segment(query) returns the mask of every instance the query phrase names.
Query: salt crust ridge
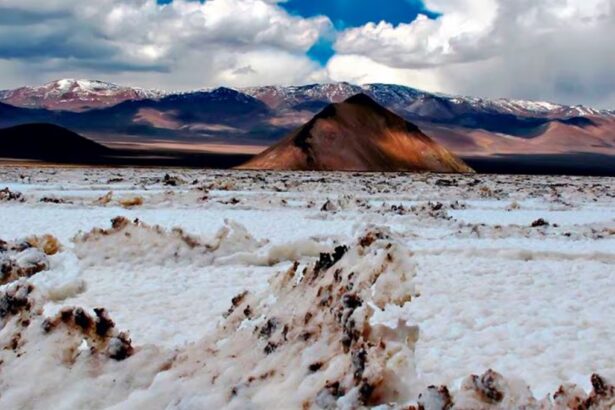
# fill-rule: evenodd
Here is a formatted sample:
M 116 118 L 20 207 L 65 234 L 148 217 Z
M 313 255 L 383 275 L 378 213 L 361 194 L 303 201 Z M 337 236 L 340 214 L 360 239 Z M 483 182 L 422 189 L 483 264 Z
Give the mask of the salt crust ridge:
M 219 229 L 213 238 L 205 239 L 190 235 L 179 228 L 168 231 L 159 226 L 150 226 L 137 220 L 131 222 L 123 217 L 113 218 L 111 229 L 94 229 L 87 233 L 78 234 L 74 239 L 75 246 L 74 251 L 85 266 L 95 266 L 100 264 L 121 263 L 125 261 L 142 265 L 155 266 L 174 264 L 186 264 L 217 265 L 240 264 L 262 266 L 272 266 L 284 261 L 293 261 L 303 256 L 316 257 L 328 247 L 312 239 L 304 239 L 278 245 L 272 245 L 266 240 L 256 240 L 243 225 L 230 220 L 225 220 L 225 225 Z
M 615 388 L 598 375 L 592 376 L 593 391 L 589 395 L 574 384 L 562 386 L 551 398 L 535 399 L 526 385 L 518 380 L 508 380 L 493 371 L 467 378 L 456 392 L 443 387 L 419 387 L 414 364 L 414 348 L 419 337 L 419 324 L 397 323 L 395 327 L 378 324 L 374 314 L 410 304 L 418 296 L 414 286 L 415 269 L 410 251 L 387 229 L 370 227 L 350 247 L 338 246 L 330 253 L 320 252 L 317 262 L 303 266 L 296 262 L 290 269 L 271 278 L 269 289 L 260 294 L 238 294 L 215 332 L 200 341 L 173 352 L 153 346 L 133 346 L 127 333 L 117 331 L 103 308 L 91 312 L 78 308 L 65 308 L 53 318 L 44 317 L 42 308 L 47 296 L 22 279 L 0 292 L 0 345 L 0 408 L 42 408 L 51 405 L 57 409 L 96 408 L 134 409 L 271 408 L 300 408 L 349 409 L 379 406 L 384 409 L 611 409 L 615 404 Z M 213 240 L 206 243 L 179 230 L 169 231 L 116 217 L 110 230 L 98 229 L 75 237 L 75 253 L 86 263 L 180 263 L 187 258 L 191 263 L 222 264 L 237 261 L 271 264 L 298 254 L 284 250 L 273 251 L 264 241 L 257 241 L 241 226 L 228 221 Z M 309 244 L 307 253 L 319 251 L 317 244 Z M 409 403 L 419 394 L 418 404 Z

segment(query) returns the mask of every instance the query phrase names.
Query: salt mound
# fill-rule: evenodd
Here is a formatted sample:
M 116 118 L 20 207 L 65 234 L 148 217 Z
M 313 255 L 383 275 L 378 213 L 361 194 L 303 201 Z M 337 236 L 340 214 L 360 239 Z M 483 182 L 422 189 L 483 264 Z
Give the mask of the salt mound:
M 284 244 L 271 245 L 267 240 L 259 240 L 253 237 L 243 225 L 226 219 L 224 224 L 212 238 L 203 238 L 191 235 L 179 228 L 175 228 L 169 231 L 159 226 L 150 226 L 138 220 L 132 221 L 122 217 L 112 219 L 112 227 L 108 229 L 96 228 L 87 233 L 81 233 L 74 238 L 75 247 L 74 251 L 85 266 L 98 266 L 113 263 L 126 263 L 149 266 L 185 265 L 196 264 L 201 266 L 210 265 L 244 264 L 249 265 L 273 265 L 283 261 L 295 260 L 305 256 L 317 256 L 327 247 L 313 240 L 302 240 Z
M 38 237 L 34 236 L 24 240 L 20 240 L 11 242 L 7 242 L 0 239 L 0 285 L 4 285 L 15 281 L 24 277 L 30 277 L 42 271 L 49 269 L 49 262 L 48 255 L 53 255 L 59 251 L 60 245 L 56 238 L 50 235 L 45 235 Z
M 142 265 L 162 265 L 184 261 L 192 262 L 196 259 L 200 259 L 210 264 L 215 257 L 224 256 L 240 251 L 253 252 L 266 243 L 258 241 L 251 236 L 243 226 L 227 221 L 225 226 L 219 230 L 215 237 L 206 242 L 197 237 L 189 235 L 179 228 L 168 231 L 159 226 L 150 226 L 138 220 L 132 222 L 122 217 L 112 219 L 112 227 L 108 229 L 96 228 L 87 233 L 76 235 L 74 253 L 87 264 L 93 266 L 104 263 L 128 261 Z
M 260 295 L 242 293 L 236 297 L 223 322 L 214 334 L 183 352 L 167 375 L 158 378 L 148 390 L 123 404 L 128 408 L 155 408 L 161 403 L 172 403 L 168 408 L 298 408 L 356 408 L 362 405 L 374 405 L 408 400 L 412 395 L 411 388 L 417 385 L 413 358 L 418 329 L 400 322 L 395 329 L 370 323 L 374 312 L 390 305 L 400 306 L 411 301 L 415 294 L 413 283 L 415 268 L 409 258 L 409 252 L 381 229 L 369 232 L 350 248 L 339 246 L 332 254 L 323 253 L 314 265 L 302 267 L 297 263 L 289 270 L 273 278 L 267 291 Z
M 124 399 L 134 390 L 146 387 L 157 373 L 167 365 L 170 356 L 161 355 L 157 349 L 150 347 L 135 349 L 126 333 L 117 331 L 114 324 L 104 309 L 96 309 L 93 314 L 80 308 L 65 308 L 54 317 L 46 319 L 43 315 L 44 298 L 30 283 L 16 282 L 0 293 L 0 399 L 0 408 L 49 408 L 52 402 L 54 409 L 100 408 L 111 405 Z M 121 367 L 118 363 L 128 363 Z
M 339 246 L 331 253 L 322 253 L 315 263 L 302 267 L 297 263 L 272 279 L 270 289 L 258 295 L 244 293 L 238 295 L 216 331 L 205 339 L 186 348 L 178 354 L 149 347 L 133 348 L 127 335 L 116 331 L 104 310 L 95 310 L 94 315 L 78 308 L 65 308 L 52 318 L 44 318 L 41 311 L 45 301 L 29 284 L 21 283 L 9 289 L 0 301 L 1 318 L 0 341 L 11 347 L 1 352 L 0 406 L 41 408 L 42 404 L 53 402 L 56 408 L 183 408 L 299 408 L 303 407 L 346 408 L 408 399 L 412 394 L 408 387 L 416 385 L 413 354 L 418 329 L 401 324 L 395 329 L 370 323 L 373 313 L 392 304 L 402 306 L 415 296 L 413 285 L 414 267 L 409 258 L 409 252 L 383 231 L 374 229 L 350 248 Z M 85 244 L 90 240 L 105 245 L 105 239 L 130 226 L 130 234 L 145 235 L 150 229 L 139 231 L 139 225 L 117 221 L 111 231 L 96 231 L 82 238 Z M 191 242 L 177 232 L 178 242 Z M 218 250 L 232 245 L 219 244 Z
M 5 188 L 0 190 L 0 202 L 16 201 L 17 202 L 25 202 L 25 198 L 21 192 L 12 191 L 7 187 Z
M 489 370 L 480 376 L 474 374 L 463 381 L 459 390 L 451 395 L 447 386 L 438 387 L 432 386 L 419 396 L 419 406 L 411 406 L 409 410 L 506 410 L 513 409 L 536 410 L 609 410 L 615 408 L 615 387 L 607 383 L 605 379 L 595 374 L 591 377 L 592 391 L 589 395 L 578 386 L 571 384 L 561 386 L 553 396 L 553 400 L 549 397 L 538 400 L 533 397 L 529 388 L 521 380 L 507 380 L 501 375 L 491 370 Z

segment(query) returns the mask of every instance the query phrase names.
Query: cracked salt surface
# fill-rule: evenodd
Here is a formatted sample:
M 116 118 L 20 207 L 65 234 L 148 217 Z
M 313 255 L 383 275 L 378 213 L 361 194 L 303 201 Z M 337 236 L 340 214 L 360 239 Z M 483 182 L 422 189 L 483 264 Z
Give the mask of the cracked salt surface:
M 413 356 L 418 390 L 429 385 L 459 386 L 466 376 L 492 368 L 508 378 L 524 379 L 538 399 L 556 391 L 561 383 L 576 382 L 589 392 L 589 376 L 593 373 L 615 378 L 615 297 L 615 179 L 585 178 L 371 174 L 367 175 L 268 173 L 174 170 L 173 174 L 190 183 L 164 187 L 161 171 L 145 169 L 89 170 L 4 168 L 0 173 L 0 186 L 24 193 L 25 203 L 0 202 L 0 239 L 11 240 L 48 233 L 55 235 L 63 245 L 63 251 L 50 257 L 50 268 L 28 279 L 47 296 L 45 315 L 52 316 L 64 306 L 105 307 L 120 329 L 129 331 L 135 346 L 153 345 L 163 349 L 184 349 L 215 333 L 232 298 L 246 289 L 255 294 L 270 291 L 269 280 L 289 268 L 294 260 L 306 265 L 339 244 L 351 244 L 368 225 L 389 227 L 409 252 L 417 270 L 413 283 L 420 296 L 405 304 L 374 313 L 373 321 L 394 324 L 401 320 L 420 329 Z M 108 245 L 84 246 L 73 238 L 94 228 L 108 228 L 110 219 L 120 215 L 169 230 L 177 227 L 206 244 L 232 223 L 241 224 L 229 250 L 207 257 L 209 251 L 196 252 L 168 239 L 167 234 L 113 240 Z M 142 196 L 144 205 L 128 209 L 118 206 L 118 199 Z M 41 203 L 40 198 L 51 195 L 71 203 Z M 3 404 L 17 404 L 19 395 L 10 394 L 0 398 Z M 111 190 L 114 198 L 106 206 L 95 200 Z M 276 392 L 274 383 L 252 397 L 255 403 L 264 391 Z M 450 187 L 435 184 L 442 177 L 454 181 Z M 2 387 L 18 388 L 1 375 Z M 549 225 L 530 227 L 540 217 Z M 330 211 L 320 210 L 328 199 L 333 204 Z M 192 408 L 185 399 L 177 408 Z M 106 182 L 120 176 L 122 183 Z M 137 383 L 134 390 L 147 388 Z

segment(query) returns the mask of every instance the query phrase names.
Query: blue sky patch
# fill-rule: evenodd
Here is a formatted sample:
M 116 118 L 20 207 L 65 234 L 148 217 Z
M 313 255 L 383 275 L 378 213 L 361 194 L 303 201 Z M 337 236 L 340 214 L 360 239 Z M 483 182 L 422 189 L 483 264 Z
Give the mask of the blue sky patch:
M 418 14 L 424 14 L 431 18 L 437 18 L 440 14 L 433 11 L 427 10 L 422 0 L 328 0 L 324 1 L 304 0 L 290 0 L 279 5 L 292 14 L 308 17 L 323 15 L 328 16 L 338 30 L 360 26 L 370 22 L 379 22 L 383 20 L 396 25 L 400 23 L 409 23 L 415 20 Z
M 334 42 L 333 38 L 320 37 L 318 41 L 308 50 L 307 55 L 312 59 L 319 62 L 320 64 L 324 65 L 335 53 L 333 46 Z

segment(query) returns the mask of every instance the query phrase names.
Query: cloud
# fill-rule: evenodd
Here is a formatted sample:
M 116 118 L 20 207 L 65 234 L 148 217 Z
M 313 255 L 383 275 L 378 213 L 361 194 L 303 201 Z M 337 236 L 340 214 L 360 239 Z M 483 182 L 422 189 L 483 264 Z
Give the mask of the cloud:
M 276 84 L 287 85 L 328 81 L 324 71 L 316 62 L 301 54 L 296 55 L 283 52 L 275 48 L 261 49 L 257 51 L 237 53 L 220 51 L 217 55 L 221 56 L 218 60 L 216 66 L 212 67 L 208 80 L 211 86 L 220 85 L 227 85 L 239 87 L 245 87 L 255 85 L 265 85 Z
M 420 18 L 409 24 L 370 23 L 360 27 L 348 29 L 340 35 L 335 45 L 337 57 L 328 67 L 332 77 L 339 77 L 344 68 L 340 61 L 361 56 L 378 65 L 396 70 L 393 78 L 417 79 L 412 85 L 421 88 L 478 96 L 542 99 L 574 104 L 581 103 L 613 108 L 615 97 L 615 77 L 612 69 L 615 65 L 615 57 L 612 41 L 615 36 L 615 0 L 426 0 L 427 8 L 443 12 L 442 16 L 435 20 Z M 424 80 L 416 76 L 422 72 L 425 76 Z
M 65 71 L 93 72 L 114 77 L 126 77 L 126 72 L 141 71 L 145 77 L 155 77 L 157 73 L 168 72 L 174 75 L 191 69 L 204 75 L 199 85 L 209 85 L 214 78 L 225 78 L 226 74 L 247 66 L 257 53 L 262 53 L 260 61 L 264 61 L 265 56 L 272 59 L 271 64 L 286 63 L 287 76 L 277 68 L 272 70 L 283 76 L 279 80 L 297 80 L 293 66 L 297 64 L 298 72 L 305 73 L 304 67 L 311 62 L 305 54 L 332 25 L 326 17 L 303 18 L 289 15 L 273 1 L 259 0 L 212 0 L 202 3 L 198 1 L 176 0 L 167 5 L 160 5 L 154 0 L 99 0 L 92 2 L 69 0 L 51 0 L 44 2 L 29 0 L 4 0 L 0 5 L 0 40 L 0 67 L 7 66 L 9 60 L 18 60 L 24 64 L 40 64 L 55 74 L 54 65 L 60 70 L 63 62 Z M 243 80 L 252 77 L 256 83 L 263 77 L 267 78 L 265 67 L 242 73 Z M 242 55 L 247 59 L 241 62 Z
M 345 81 L 358 84 L 377 83 L 402 84 L 419 84 L 424 89 L 443 92 L 444 90 L 437 74 L 434 70 L 418 69 L 403 69 L 392 67 L 375 61 L 366 56 L 356 55 L 337 55 L 332 58 L 327 65 L 326 69 L 328 77 L 335 81 Z
M 349 29 L 340 34 L 335 45 L 336 51 L 340 54 L 348 54 L 365 55 L 378 62 L 397 68 L 422 68 L 463 61 L 470 58 L 475 59 L 484 58 L 490 54 L 490 48 L 486 47 L 485 41 L 493 29 L 497 13 L 496 0 L 472 0 L 462 1 L 458 0 L 440 4 L 436 1 L 433 6 L 444 12 L 437 20 L 422 16 L 409 23 L 401 23 L 395 26 L 388 22 L 370 23 L 360 27 Z

